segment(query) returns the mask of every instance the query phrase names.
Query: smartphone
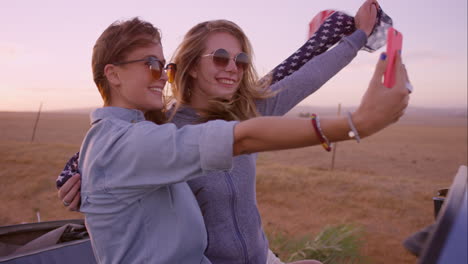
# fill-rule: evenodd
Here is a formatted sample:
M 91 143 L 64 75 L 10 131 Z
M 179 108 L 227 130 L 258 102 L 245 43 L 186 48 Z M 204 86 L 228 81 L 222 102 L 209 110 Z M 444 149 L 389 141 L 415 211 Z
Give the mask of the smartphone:
M 388 64 L 384 76 L 384 85 L 389 88 L 393 87 L 395 83 L 395 60 L 397 52 L 401 52 L 402 48 L 403 35 L 398 31 L 392 27 L 389 27 L 387 34 L 387 51 L 386 49 Z

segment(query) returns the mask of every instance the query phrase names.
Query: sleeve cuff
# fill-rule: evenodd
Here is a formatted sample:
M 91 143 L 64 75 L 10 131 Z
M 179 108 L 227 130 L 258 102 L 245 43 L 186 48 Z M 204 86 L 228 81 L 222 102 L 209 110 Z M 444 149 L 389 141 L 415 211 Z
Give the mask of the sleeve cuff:
M 214 120 L 206 123 L 200 137 L 200 155 L 201 167 L 203 171 L 224 170 L 229 170 L 232 168 L 234 133 L 234 127 L 239 122 L 235 121 L 228 122 L 220 120 Z
M 366 33 L 362 30 L 358 29 L 346 38 L 350 43 L 356 50 L 359 50 L 364 47 L 364 46 L 367 42 L 367 38 L 368 40 Z

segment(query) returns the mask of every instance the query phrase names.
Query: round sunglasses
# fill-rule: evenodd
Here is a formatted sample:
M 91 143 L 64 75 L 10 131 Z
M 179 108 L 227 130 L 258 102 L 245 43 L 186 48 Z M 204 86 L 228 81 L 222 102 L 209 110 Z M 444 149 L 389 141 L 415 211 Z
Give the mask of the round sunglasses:
M 162 71 L 165 70 L 167 75 L 168 75 L 168 81 L 169 83 L 173 83 L 175 76 L 177 68 L 175 63 L 171 63 L 167 64 L 164 68 L 164 64 L 158 58 L 151 56 L 143 59 L 141 59 L 114 63 L 112 64 L 117 66 L 131 63 L 140 62 L 145 62 L 145 63 L 149 68 L 152 76 L 155 80 L 159 80 L 160 79 L 162 75 Z
M 228 65 L 230 60 L 233 59 L 235 63 L 237 68 L 240 69 L 244 70 L 248 67 L 250 63 L 250 59 L 248 55 L 244 52 L 241 52 L 235 56 L 236 57 L 231 58 L 229 52 L 222 48 L 215 50 L 214 52 L 209 54 L 201 55 L 201 57 L 206 57 L 211 56 L 214 64 L 220 67 L 224 68 Z

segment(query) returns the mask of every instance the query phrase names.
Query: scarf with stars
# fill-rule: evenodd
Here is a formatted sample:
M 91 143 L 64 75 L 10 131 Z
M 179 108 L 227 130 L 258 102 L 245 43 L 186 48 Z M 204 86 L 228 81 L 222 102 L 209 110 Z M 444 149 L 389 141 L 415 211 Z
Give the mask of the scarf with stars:
M 276 67 L 259 81 L 263 87 L 267 87 L 283 79 L 299 69 L 306 63 L 314 57 L 323 53 L 340 41 L 345 36 L 352 34 L 356 29 L 354 18 L 340 11 L 327 10 L 319 13 L 312 21 L 310 25 L 310 37 L 308 41 L 293 54 Z M 366 45 L 362 49 L 369 52 L 374 52 L 386 44 L 386 33 L 389 27 L 393 25 L 392 19 L 388 15 L 384 13 L 379 5 L 377 12 L 377 16 L 376 23 L 371 34 L 368 38 Z

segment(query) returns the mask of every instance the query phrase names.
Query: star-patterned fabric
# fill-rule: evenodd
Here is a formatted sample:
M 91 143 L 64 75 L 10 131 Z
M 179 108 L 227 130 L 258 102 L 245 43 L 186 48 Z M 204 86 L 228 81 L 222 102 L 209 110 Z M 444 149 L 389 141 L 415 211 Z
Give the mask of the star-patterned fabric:
M 368 52 L 373 52 L 384 46 L 386 44 L 387 36 L 387 32 L 389 28 L 393 25 L 393 22 L 391 18 L 379 7 L 377 11 L 377 17 L 376 24 L 371 34 L 368 38 L 368 40 L 363 50 L 370 51 Z
M 354 17 L 348 15 L 342 12 L 335 11 L 325 19 L 323 23 L 306 43 L 293 54 L 276 67 L 268 74 L 261 79 L 260 83 L 268 82 L 267 87 L 281 80 L 301 68 L 306 63 L 314 57 L 323 53 L 340 41 L 343 37 L 352 34 L 356 29 L 354 21 Z M 392 26 L 392 20 L 379 6 L 378 10 L 376 24 L 363 49 L 369 52 L 373 52 L 386 44 L 386 33 L 388 28 Z M 65 167 L 56 180 L 56 185 L 58 189 L 71 177 L 78 172 L 78 165 L 79 151 L 67 162 Z
M 59 188 L 62 187 L 65 182 L 76 173 L 79 173 L 78 168 L 79 151 L 76 154 L 72 156 L 70 160 L 68 161 L 63 170 L 58 177 L 56 181 L 56 185 L 58 189 Z
M 356 29 L 355 22 L 353 17 L 339 11 L 335 11 L 325 19 L 321 26 L 316 31 L 306 43 L 263 78 L 260 82 L 265 86 L 264 82 L 268 82 L 268 86 L 277 82 L 301 68 L 306 63 L 314 57 L 323 53 L 340 41 L 343 37 L 352 34 Z M 388 29 L 393 23 L 391 18 L 379 7 L 377 11 L 377 17 L 375 26 L 366 44 L 362 49 L 369 52 L 374 52 L 386 44 L 386 33 Z

